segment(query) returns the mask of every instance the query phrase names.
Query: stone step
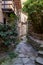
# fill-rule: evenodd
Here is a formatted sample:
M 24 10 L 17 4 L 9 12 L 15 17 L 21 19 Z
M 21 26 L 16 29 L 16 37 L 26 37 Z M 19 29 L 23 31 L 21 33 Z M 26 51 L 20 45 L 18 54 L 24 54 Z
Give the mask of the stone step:
M 38 51 L 38 56 L 43 57 L 43 51 Z
M 43 50 L 43 44 L 41 44 L 39 50 Z
M 43 65 L 43 58 L 39 57 L 37 57 L 35 61 L 36 65 Z
M 40 47 L 43 47 L 43 44 L 41 44 Z

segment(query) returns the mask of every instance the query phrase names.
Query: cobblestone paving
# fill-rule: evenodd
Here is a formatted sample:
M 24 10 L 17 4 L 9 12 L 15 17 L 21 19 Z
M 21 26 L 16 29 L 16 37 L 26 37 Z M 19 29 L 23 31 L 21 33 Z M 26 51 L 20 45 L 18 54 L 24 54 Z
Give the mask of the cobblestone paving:
M 16 51 L 19 55 L 18 55 L 18 58 L 15 59 L 15 60 L 13 60 L 14 63 L 13 63 L 13 65 L 35 65 L 35 59 L 37 57 L 37 52 L 35 51 L 30 44 L 26 44 L 26 42 L 25 41 L 20 42 L 20 44 L 17 46 Z M 15 62 L 14 61 L 15 61 Z
M 8 63 L 4 64 L 1 65 L 35 65 L 35 58 L 37 57 L 37 53 L 32 47 L 30 44 L 26 44 L 26 40 L 24 40 L 20 42 L 17 46 L 16 50 L 14 50 L 18 53 L 18 57 L 14 59 L 11 60 L 13 61 L 9 63 L 7 64 Z

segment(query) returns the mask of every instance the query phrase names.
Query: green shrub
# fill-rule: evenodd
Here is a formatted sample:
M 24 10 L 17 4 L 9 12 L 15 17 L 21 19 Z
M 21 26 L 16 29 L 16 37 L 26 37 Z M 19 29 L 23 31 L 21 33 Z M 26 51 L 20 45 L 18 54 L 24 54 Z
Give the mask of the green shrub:
M 14 25 L 15 24 L 15 20 L 17 20 L 19 18 L 15 15 L 17 14 L 11 13 L 10 13 L 8 18 L 8 22 L 10 25 Z M 17 21 L 16 22 L 17 24 Z
M 17 56 L 19 55 L 17 53 L 11 52 L 10 51 L 9 56 L 11 59 L 18 57 Z
M 27 0 L 24 4 L 23 11 L 26 11 L 24 12 L 28 13 L 28 22 L 31 21 L 32 23 L 33 29 L 35 33 L 39 33 L 43 34 L 43 0 Z
M 2 40 L 0 40 L 1 42 L 3 40 L 4 41 L 0 44 L 7 46 L 7 47 L 13 43 L 16 47 L 16 43 L 14 43 L 18 41 L 17 40 L 18 32 L 15 32 L 18 30 L 14 28 L 17 28 L 15 27 L 16 25 L 12 28 L 12 26 L 10 26 L 6 25 L 6 29 L 3 24 L 1 25 L 0 23 L 0 37 Z
M 18 41 L 17 42 L 18 38 L 17 40 L 18 35 L 17 26 L 17 18 L 18 18 L 14 13 L 10 13 L 8 17 L 8 22 L 7 23 L 9 24 L 0 24 L 0 39 L 1 37 L 0 41 L 2 41 L 4 42 L 1 42 L 1 46 L 6 45 L 4 46 L 9 47 L 9 45 L 13 44 L 12 43 L 16 46 L 18 44 L 16 44 Z

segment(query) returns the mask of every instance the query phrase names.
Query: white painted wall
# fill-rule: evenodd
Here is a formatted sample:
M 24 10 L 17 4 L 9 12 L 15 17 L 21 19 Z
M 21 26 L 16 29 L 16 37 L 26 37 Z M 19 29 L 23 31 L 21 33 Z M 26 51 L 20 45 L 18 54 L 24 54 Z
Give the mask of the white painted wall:
M 27 23 L 26 26 L 24 23 L 22 26 L 22 21 L 23 23 L 27 22 L 27 15 L 25 14 L 21 11 L 20 17 L 21 15 L 20 19 L 21 17 L 21 20 L 19 24 L 19 28 L 20 36 L 23 35 L 27 34 L 26 33 L 27 28 L 26 30 L 27 27 Z M 21 0 L 21 4 L 23 8 L 23 3 L 27 0 Z
M 21 34 L 19 35 L 23 35 L 26 34 L 27 28 L 27 24 L 23 24 L 23 26 L 21 23 L 21 31 L 20 29 Z M 27 23 L 27 15 L 25 15 L 25 14 L 21 12 L 21 22 L 25 23 L 26 21 Z
M 27 15 L 21 12 L 21 22 L 24 22 L 24 24 L 27 20 Z

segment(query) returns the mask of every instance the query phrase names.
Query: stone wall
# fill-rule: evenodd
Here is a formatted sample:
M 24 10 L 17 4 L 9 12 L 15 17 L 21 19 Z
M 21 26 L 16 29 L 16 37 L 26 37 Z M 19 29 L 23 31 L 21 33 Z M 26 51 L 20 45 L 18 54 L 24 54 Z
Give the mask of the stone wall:
M 41 40 L 43 40 L 43 34 L 38 34 L 33 32 L 29 34 L 36 39 Z
M 33 27 L 31 22 L 29 22 L 28 27 L 28 34 L 35 38 L 35 39 L 42 40 L 43 40 L 43 34 L 38 34 L 34 32 Z
M 17 10 L 21 9 L 21 1 L 19 0 L 14 0 L 14 3 L 17 9 Z
M 39 40 L 36 39 L 31 36 L 28 36 L 28 40 L 27 40 L 29 45 L 30 43 L 33 47 L 33 49 L 34 47 L 37 51 L 42 43 L 43 45 L 43 41 Z
M 2 7 L 2 0 L 0 0 L 0 22 L 3 22 L 3 18 Z

